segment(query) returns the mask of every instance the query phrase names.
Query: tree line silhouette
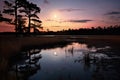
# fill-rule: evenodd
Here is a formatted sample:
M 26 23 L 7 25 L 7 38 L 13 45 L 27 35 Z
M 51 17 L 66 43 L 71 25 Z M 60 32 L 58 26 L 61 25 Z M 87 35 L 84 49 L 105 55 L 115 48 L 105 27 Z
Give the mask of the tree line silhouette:
M 13 25 L 15 25 L 15 32 L 18 33 L 30 33 L 33 28 L 34 32 L 37 31 L 39 32 L 39 27 L 40 29 L 42 28 L 41 25 L 42 22 L 39 18 L 38 13 L 40 13 L 41 9 L 35 4 L 26 0 L 4 0 L 4 8 L 2 12 L 0 12 L 0 22 L 4 22 L 3 21 Z M 12 16 L 12 18 L 4 17 L 3 14 L 5 15 L 6 14 L 10 16 Z M 26 26 L 27 22 L 28 20 L 28 26 Z
M 71 29 L 54 32 L 52 31 L 49 31 L 45 33 L 44 32 L 40 34 L 48 34 L 55 35 L 53 34 L 62 35 L 120 35 L 120 25 L 113 25 L 115 26 L 101 27 L 100 26 L 95 28 L 96 27 L 89 28 L 85 28 L 75 29 Z

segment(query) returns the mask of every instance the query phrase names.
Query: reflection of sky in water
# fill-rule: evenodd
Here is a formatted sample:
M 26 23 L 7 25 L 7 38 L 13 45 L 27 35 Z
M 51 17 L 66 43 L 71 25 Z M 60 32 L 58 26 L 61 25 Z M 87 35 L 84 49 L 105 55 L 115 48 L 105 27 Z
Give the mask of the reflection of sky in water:
M 32 80 L 37 80 L 35 79 L 40 80 L 38 79 L 45 80 L 63 80 L 61 79 L 66 80 L 92 80 L 92 77 L 91 77 L 96 67 L 95 68 L 95 64 L 91 64 L 91 62 L 89 61 L 82 60 L 84 59 L 86 54 L 90 54 L 89 57 L 92 58 L 94 57 L 99 58 L 108 58 L 108 56 L 102 53 L 100 53 L 96 52 L 102 50 L 104 53 L 104 50 L 109 49 L 111 48 L 108 46 L 107 46 L 100 48 L 95 48 L 94 46 L 90 48 L 85 44 L 76 43 L 72 43 L 62 48 L 57 48 L 41 50 L 40 54 L 42 54 L 42 57 L 39 61 L 39 62 L 41 66 L 41 70 L 40 70 L 34 75 L 29 78 Z

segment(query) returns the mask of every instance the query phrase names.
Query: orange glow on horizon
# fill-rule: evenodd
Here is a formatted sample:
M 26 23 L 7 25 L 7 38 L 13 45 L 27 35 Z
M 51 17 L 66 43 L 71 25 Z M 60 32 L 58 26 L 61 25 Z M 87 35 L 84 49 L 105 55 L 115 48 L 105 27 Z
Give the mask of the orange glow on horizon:
M 1 22 L 0 25 L 0 32 L 14 32 L 15 30 L 13 29 L 15 29 L 14 25 L 10 25 L 3 22 Z
M 102 27 L 103 26 L 110 26 L 106 24 L 94 23 L 95 22 L 86 23 L 81 23 L 67 22 L 53 21 L 43 21 L 42 25 L 44 29 L 44 30 L 49 29 L 51 31 L 58 31 L 72 29 L 76 29 L 85 28 L 98 27 L 95 25 L 98 25 Z

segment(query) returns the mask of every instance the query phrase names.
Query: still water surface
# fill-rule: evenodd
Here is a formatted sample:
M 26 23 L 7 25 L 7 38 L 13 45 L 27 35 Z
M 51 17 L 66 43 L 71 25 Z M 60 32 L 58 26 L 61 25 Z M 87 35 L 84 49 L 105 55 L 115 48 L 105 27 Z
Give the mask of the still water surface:
M 86 43 L 75 42 L 71 42 L 71 43 L 64 45 L 61 46 L 63 47 L 57 46 L 53 48 L 43 49 L 31 49 L 26 51 L 22 51 L 23 56 L 21 56 L 25 59 L 23 59 L 12 66 L 13 70 L 16 70 L 16 72 L 18 79 L 22 79 L 35 80 L 120 80 L 119 75 L 120 77 L 120 68 L 119 70 L 120 63 L 120 59 L 116 52 L 114 52 L 113 47 L 110 45 L 104 44 L 106 45 L 98 46 L 92 45 L 90 46 Z

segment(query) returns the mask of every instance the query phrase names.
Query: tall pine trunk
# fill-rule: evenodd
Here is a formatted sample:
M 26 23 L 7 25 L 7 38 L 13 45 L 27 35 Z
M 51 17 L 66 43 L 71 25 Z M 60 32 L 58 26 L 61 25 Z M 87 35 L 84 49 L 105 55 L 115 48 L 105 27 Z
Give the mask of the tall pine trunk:
M 30 21 L 30 17 L 29 15 L 29 19 L 28 30 L 29 34 L 30 32 L 30 27 L 31 29 Z
M 15 0 L 15 32 L 18 32 L 17 19 L 17 0 Z

